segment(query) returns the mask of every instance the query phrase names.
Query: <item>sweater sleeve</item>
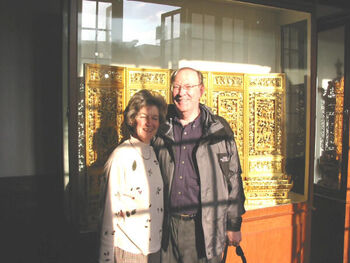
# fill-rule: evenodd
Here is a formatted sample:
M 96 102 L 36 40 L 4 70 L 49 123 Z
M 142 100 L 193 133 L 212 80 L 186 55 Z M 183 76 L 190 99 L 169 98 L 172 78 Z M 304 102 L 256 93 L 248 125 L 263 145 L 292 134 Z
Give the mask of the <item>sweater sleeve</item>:
M 116 157 L 116 153 L 110 157 L 108 171 L 108 179 L 106 196 L 105 201 L 105 205 L 102 222 L 100 237 L 99 263 L 106 262 L 114 262 L 114 234 L 115 232 L 113 222 L 116 213 L 123 209 L 120 194 L 124 184 L 124 171 L 123 167 L 120 163 L 120 160 Z

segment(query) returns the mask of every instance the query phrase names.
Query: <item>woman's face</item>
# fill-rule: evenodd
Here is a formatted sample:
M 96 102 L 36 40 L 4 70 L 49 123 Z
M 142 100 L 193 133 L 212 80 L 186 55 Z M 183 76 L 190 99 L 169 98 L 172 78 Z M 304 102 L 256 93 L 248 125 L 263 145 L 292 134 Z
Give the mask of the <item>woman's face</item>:
M 135 121 L 136 121 L 135 134 L 138 139 L 145 143 L 149 144 L 153 136 L 156 134 L 159 127 L 159 111 L 157 107 L 152 105 L 153 106 L 146 106 L 142 107 L 136 116 Z

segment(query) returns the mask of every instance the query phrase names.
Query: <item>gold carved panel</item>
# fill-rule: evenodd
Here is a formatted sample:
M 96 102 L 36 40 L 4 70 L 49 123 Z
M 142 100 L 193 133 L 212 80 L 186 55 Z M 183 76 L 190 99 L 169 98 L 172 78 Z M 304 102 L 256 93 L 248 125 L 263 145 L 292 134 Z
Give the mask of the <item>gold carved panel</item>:
M 103 167 L 108 157 L 118 143 L 118 134 L 115 128 L 119 125 L 118 118 L 123 109 L 122 103 L 124 98 L 122 86 L 124 82 L 124 71 L 118 68 L 101 65 L 91 64 L 87 64 L 84 69 L 85 83 L 85 125 L 84 129 L 85 133 L 85 169 L 86 173 L 85 188 L 85 195 L 86 197 L 83 214 L 81 217 L 81 225 L 84 230 L 93 229 L 97 227 L 99 208 L 100 210 L 100 197 L 101 183 L 104 182 L 103 173 Z
M 285 76 L 281 74 L 267 74 L 263 75 L 219 72 L 203 72 L 205 91 L 200 101 L 210 107 L 214 113 L 224 117 L 228 122 L 234 132 L 243 170 L 242 176 L 247 199 L 245 204 L 248 209 L 285 203 L 289 202 L 288 193 L 292 185 L 290 179 L 285 173 Z M 123 121 L 123 111 L 128 101 L 138 90 L 145 89 L 161 94 L 169 104 L 171 100 L 170 83 L 171 70 L 163 69 L 145 69 L 85 64 L 85 136 L 87 183 L 87 209 L 90 219 L 89 224 L 93 226 L 98 210 L 98 203 L 103 173 L 103 166 L 109 154 L 116 146 L 121 137 L 121 125 Z
M 290 178 L 285 172 L 285 154 L 286 150 L 285 133 L 285 78 L 283 74 L 269 74 L 265 75 L 251 74 L 245 75 L 245 90 L 248 94 L 246 118 L 248 128 L 244 131 L 248 134 L 246 138 L 248 147 L 246 154 L 246 158 L 245 169 L 249 172 L 245 175 L 244 182 L 245 188 L 248 192 L 247 201 L 248 208 L 267 206 L 271 204 L 281 204 L 291 201 L 287 198 L 292 185 Z
M 162 69 L 145 69 L 129 68 L 125 68 L 126 74 L 127 83 L 125 87 L 126 98 L 125 102 L 126 104 L 133 95 L 138 91 L 142 89 L 147 89 L 153 92 L 157 92 L 165 98 L 168 103 L 171 96 L 169 88 L 170 82 L 170 71 Z
M 343 129 L 343 120 L 344 98 L 344 77 L 343 77 L 339 80 L 335 81 L 335 94 L 336 98 L 335 109 L 334 133 L 334 143 L 336 146 L 336 159 L 341 161 L 342 151 Z
M 209 105 L 211 108 L 214 114 L 217 114 L 225 118 L 234 132 L 239 154 L 242 162 L 244 158 L 244 139 L 243 141 L 244 133 L 244 74 L 227 73 L 223 73 L 213 72 L 211 75 L 211 81 L 207 89 L 210 94 L 210 101 Z
M 237 144 L 239 155 L 243 157 L 243 106 L 241 93 L 232 94 L 233 96 L 226 96 L 217 92 L 217 101 L 218 99 L 217 106 L 217 114 L 225 117 L 234 133 Z
M 124 78 L 123 71 L 119 69 L 101 65 L 89 64 L 85 66 L 85 122 L 86 152 L 86 166 L 89 167 L 95 164 L 103 164 L 109 156 L 111 149 L 115 147 L 118 137 L 115 128 L 117 125 L 117 116 L 122 110 L 120 103 L 123 99 L 123 95 L 122 90 L 116 88 L 122 85 Z

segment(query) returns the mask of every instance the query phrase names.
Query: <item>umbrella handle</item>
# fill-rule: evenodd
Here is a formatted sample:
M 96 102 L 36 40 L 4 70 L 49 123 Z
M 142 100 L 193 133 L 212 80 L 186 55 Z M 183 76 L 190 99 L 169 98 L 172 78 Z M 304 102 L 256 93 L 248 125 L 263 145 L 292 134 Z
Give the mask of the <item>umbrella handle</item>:
M 243 263 L 247 263 L 244 253 L 241 247 L 242 246 L 237 246 L 236 249 L 236 254 L 241 257 Z

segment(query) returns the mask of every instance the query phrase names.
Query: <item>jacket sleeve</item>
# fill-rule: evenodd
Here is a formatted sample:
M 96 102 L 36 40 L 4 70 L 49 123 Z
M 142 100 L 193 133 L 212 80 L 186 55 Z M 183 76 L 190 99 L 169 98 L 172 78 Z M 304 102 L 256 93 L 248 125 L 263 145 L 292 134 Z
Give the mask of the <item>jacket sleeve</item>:
M 232 231 L 240 231 L 242 220 L 242 216 L 245 212 L 244 204 L 245 198 L 242 179 L 241 174 L 242 172 L 236 144 L 234 139 L 227 142 L 228 151 L 230 152 L 229 173 L 226 179 L 228 184 L 229 196 L 229 204 L 227 216 L 227 230 Z

